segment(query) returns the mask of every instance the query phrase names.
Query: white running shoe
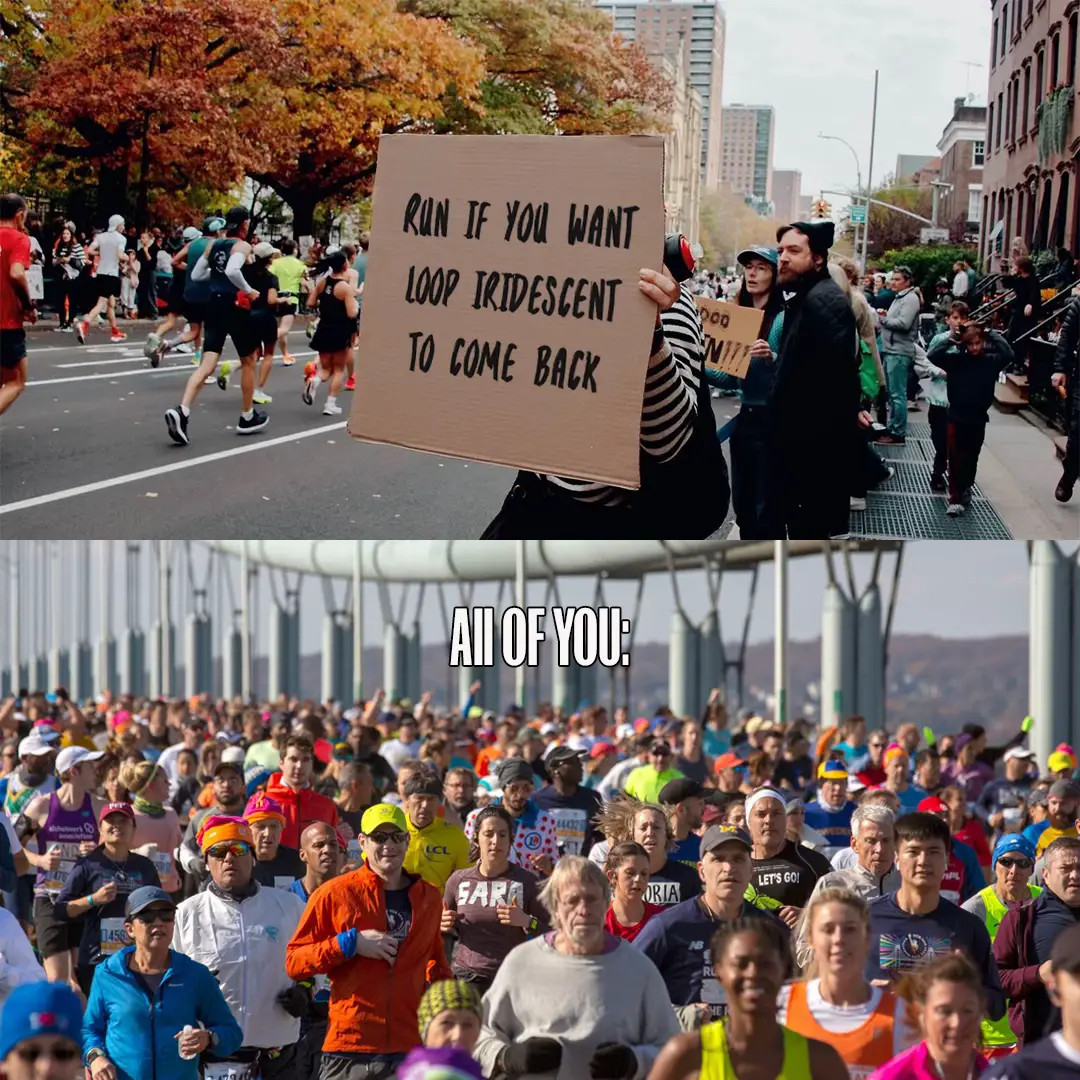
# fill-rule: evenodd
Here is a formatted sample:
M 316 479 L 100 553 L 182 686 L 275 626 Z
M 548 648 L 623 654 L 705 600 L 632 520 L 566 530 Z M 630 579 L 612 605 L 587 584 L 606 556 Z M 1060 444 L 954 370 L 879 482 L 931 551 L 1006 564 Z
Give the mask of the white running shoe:
M 253 394 L 253 403 L 263 405 L 272 403 L 273 397 L 260 389 L 256 389 Z
M 332 404 L 328 402 L 324 406 L 323 415 L 329 416 L 340 415 L 342 412 L 342 407 L 334 403 Z

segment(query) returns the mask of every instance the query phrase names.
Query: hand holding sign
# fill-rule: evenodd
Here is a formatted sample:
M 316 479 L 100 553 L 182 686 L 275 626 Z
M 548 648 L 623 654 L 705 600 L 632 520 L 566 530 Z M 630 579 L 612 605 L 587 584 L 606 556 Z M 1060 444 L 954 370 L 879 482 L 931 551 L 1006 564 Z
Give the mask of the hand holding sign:
M 772 352 L 760 337 L 763 315 L 763 311 L 699 296 L 695 298 L 701 315 L 706 341 L 705 364 L 737 378 L 745 378 L 753 355 L 763 355 L 759 345 L 764 344 L 770 358 Z
M 660 317 L 662 313 L 671 309 L 678 299 L 680 292 L 680 285 L 665 273 L 643 268 L 639 273 L 639 286 L 644 294 L 657 305 L 657 310 L 655 326 L 659 327 L 661 323 Z

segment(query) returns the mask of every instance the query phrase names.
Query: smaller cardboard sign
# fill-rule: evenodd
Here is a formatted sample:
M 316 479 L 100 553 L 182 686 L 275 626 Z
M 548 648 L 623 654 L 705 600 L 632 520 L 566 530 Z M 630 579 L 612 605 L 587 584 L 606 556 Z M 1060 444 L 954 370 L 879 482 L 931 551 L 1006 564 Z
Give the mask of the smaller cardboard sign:
M 750 348 L 759 339 L 764 313 L 754 308 L 698 296 L 696 300 L 701 316 L 706 339 L 705 365 L 739 378 L 745 378 L 750 364 Z

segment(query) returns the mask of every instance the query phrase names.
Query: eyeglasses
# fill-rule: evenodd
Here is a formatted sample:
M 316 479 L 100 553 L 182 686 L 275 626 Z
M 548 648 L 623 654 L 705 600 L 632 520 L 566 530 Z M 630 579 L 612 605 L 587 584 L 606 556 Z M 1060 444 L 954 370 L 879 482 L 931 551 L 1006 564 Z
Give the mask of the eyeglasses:
M 377 832 L 369 835 L 368 840 L 377 845 L 388 844 L 403 845 L 409 841 L 409 836 L 408 832 L 393 830 L 395 831 Z
M 224 860 L 229 854 L 236 858 L 240 858 L 250 854 L 250 848 L 248 844 L 240 841 L 224 843 L 215 845 L 207 850 L 207 856 L 216 860 Z
M 175 922 L 175 909 L 152 909 L 141 911 L 133 916 L 134 919 L 148 925 L 152 925 L 158 922 L 165 924 Z
M 887 745 L 883 742 L 873 742 L 869 744 L 870 748 L 883 749 Z
M 60 1062 L 69 1062 L 75 1059 L 79 1052 L 77 1048 L 64 1045 L 44 1048 L 36 1045 L 21 1045 L 15 1048 L 15 1052 L 22 1061 L 32 1065 L 41 1057 L 47 1057 Z
M 998 864 L 1006 868 L 1016 868 L 1025 870 L 1032 868 L 1033 864 L 1029 859 L 1007 859 L 1003 858 L 998 860 Z

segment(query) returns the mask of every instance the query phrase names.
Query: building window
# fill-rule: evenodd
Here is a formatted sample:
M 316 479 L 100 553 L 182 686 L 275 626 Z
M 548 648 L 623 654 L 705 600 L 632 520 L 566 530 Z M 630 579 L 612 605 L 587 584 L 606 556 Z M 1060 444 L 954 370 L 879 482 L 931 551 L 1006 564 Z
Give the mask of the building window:
M 1068 32 L 1067 65 L 1064 82 L 1075 84 L 1077 80 L 1078 24 L 1078 13 L 1074 12 L 1070 18 Z
M 1049 86 L 1052 88 L 1058 86 L 1058 77 L 1060 54 L 1060 34 L 1054 34 L 1051 40 L 1051 60 L 1049 76 Z
M 993 24 L 991 58 L 991 69 L 996 68 L 998 43 L 999 25 L 998 20 L 994 20 Z
M 1002 29 L 1000 45 L 1000 54 L 1001 60 L 1005 58 L 1007 42 L 1009 35 L 1008 6 L 1007 4 L 1002 7 L 1001 23 Z
M 981 187 L 973 186 L 969 188 L 969 198 L 967 212 L 967 221 L 977 223 L 981 222 L 982 202 L 982 191 Z
M 1006 142 L 1012 142 L 1014 137 L 1012 133 L 1013 113 L 1012 105 L 1013 99 L 1013 84 L 1011 79 L 1006 88 L 1005 95 L 1005 109 L 1004 132 Z
M 983 167 L 985 160 L 985 140 L 976 140 L 973 144 L 973 167 L 979 168 Z
M 1040 49 L 1037 55 L 1036 62 L 1036 79 L 1034 105 L 1037 115 L 1037 111 L 1042 102 L 1044 93 L 1045 59 L 1044 50 Z
M 995 107 L 992 101 L 989 106 L 988 115 L 988 121 L 987 140 L 992 153 L 994 146 L 994 125 Z
M 996 146 L 1000 150 L 1002 145 L 1004 110 L 1004 95 L 999 93 L 997 104 L 997 125 L 995 141 Z
M 1031 76 L 1030 65 L 1024 68 L 1024 82 L 1023 103 L 1022 124 L 1021 135 L 1025 136 L 1030 129 L 1029 119 L 1030 111 L 1030 90 Z

